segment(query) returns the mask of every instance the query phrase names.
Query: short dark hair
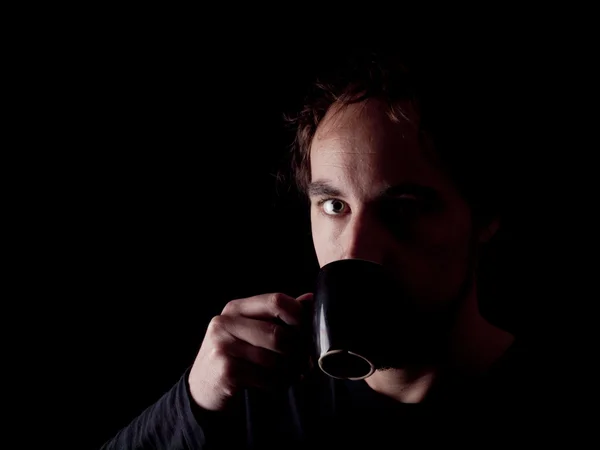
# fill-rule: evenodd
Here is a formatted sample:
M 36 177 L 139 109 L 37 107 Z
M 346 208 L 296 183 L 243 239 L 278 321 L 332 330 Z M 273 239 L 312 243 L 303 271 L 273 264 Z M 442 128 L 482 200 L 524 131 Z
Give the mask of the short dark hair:
M 287 122 L 296 130 L 291 152 L 291 169 L 297 187 L 304 195 L 310 180 L 310 147 L 318 127 L 328 110 L 333 104 L 347 105 L 371 99 L 382 100 L 388 107 L 388 116 L 395 121 L 403 120 L 405 116 L 402 106 L 409 102 L 418 116 L 419 135 L 430 139 L 442 163 L 463 196 L 471 206 L 475 218 L 483 222 L 503 213 L 502 197 L 503 151 L 491 125 L 495 125 L 494 109 L 489 96 L 481 88 L 482 82 L 468 64 L 443 58 L 438 59 L 428 54 L 415 56 L 402 55 L 394 51 L 363 48 L 346 53 L 323 69 L 315 82 L 310 88 L 298 113 L 287 116 Z

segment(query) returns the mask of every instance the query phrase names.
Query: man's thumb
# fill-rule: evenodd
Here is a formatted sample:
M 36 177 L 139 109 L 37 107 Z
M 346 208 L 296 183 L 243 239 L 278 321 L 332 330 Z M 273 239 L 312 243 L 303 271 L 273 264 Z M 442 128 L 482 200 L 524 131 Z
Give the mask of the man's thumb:
M 312 303 L 312 302 L 314 299 L 314 294 L 312 293 L 306 293 L 302 295 L 295 299 L 301 303 Z

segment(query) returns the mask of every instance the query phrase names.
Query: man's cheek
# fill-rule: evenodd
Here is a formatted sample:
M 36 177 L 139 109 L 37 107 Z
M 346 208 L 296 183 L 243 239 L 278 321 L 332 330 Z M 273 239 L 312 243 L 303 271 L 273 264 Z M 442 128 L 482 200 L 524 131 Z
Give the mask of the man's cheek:
M 317 229 L 313 229 L 313 243 L 315 251 L 320 267 L 321 267 L 336 259 L 332 254 L 331 243 L 327 237 L 322 231 Z

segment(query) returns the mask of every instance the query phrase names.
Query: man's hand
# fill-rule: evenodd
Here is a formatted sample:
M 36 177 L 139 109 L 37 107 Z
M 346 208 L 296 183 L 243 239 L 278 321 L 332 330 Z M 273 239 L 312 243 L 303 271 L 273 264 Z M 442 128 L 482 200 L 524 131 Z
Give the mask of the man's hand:
M 214 411 L 225 410 L 229 400 L 242 390 L 249 387 L 264 389 L 272 389 L 288 385 L 298 377 L 308 364 L 308 351 L 306 335 L 307 317 L 304 301 L 312 303 L 313 294 L 305 294 L 295 299 L 282 293 L 276 293 L 256 296 L 229 302 L 220 315 L 214 317 L 209 324 L 206 334 L 189 376 L 189 381 L 192 397 L 201 408 Z

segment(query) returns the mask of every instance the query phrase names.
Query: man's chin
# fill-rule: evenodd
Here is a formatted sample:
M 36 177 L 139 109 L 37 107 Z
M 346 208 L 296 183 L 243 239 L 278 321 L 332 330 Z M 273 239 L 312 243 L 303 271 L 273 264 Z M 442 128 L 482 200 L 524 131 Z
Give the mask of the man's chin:
M 426 366 L 435 366 L 442 362 L 443 356 L 441 351 L 422 351 L 417 354 L 407 355 L 393 359 L 389 359 L 382 363 L 376 366 L 376 370 L 382 372 L 392 370 L 406 370 Z
M 381 348 L 375 364 L 376 370 L 383 371 L 395 369 L 404 369 L 427 365 L 436 365 L 443 361 L 447 345 L 450 326 L 437 326 L 437 328 L 428 330 L 424 333 L 418 333 L 407 336 L 397 337 L 387 342 L 394 342 L 394 345 L 387 348 Z
M 381 327 L 379 341 L 382 345 L 378 349 L 374 362 L 377 371 L 384 371 L 421 367 L 425 365 L 436 365 L 442 363 L 446 355 L 450 334 L 455 325 L 456 315 L 464 301 L 471 285 L 471 280 L 467 279 L 453 300 L 445 302 L 439 302 L 439 307 L 433 310 L 414 312 L 409 315 L 405 315 L 401 321 L 395 321 L 392 313 L 389 317 L 390 322 Z

